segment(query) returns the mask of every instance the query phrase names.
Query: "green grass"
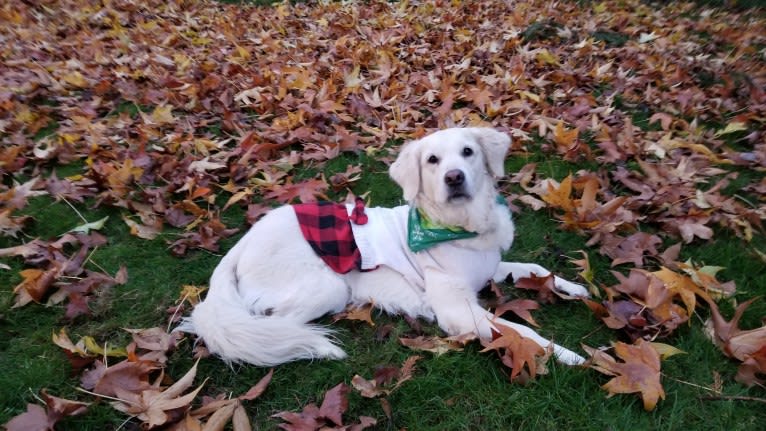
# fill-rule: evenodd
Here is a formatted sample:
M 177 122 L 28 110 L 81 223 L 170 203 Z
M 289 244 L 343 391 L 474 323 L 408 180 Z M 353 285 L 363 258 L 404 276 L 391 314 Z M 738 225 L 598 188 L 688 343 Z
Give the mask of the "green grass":
M 609 379 L 594 371 L 551 364 L 549 373 L 524 386 L 508 383 L 507 371 L 493 354 L 481 353 L 478 345 L 469 345 L 464 352 L 435 357 L 428 353 L 418 362 L 416 376 L 387 398 L 394 413 L 389 423 L 379 401 L 350 394 L 349 424 L 360 415 L 374 416 L 379 422 L 377 429 L 457 430 L 488 429 L 662 429 L 759 430 L 766 417 L 760 405 L 743 401 L 705 401 L 716 372 L 722 377 L 724 395 L 763 396 L 758 388 L 748 389 L 733 381 L 737 365 L 725 358 L 703 335 L 701 321 L 707 313 L 702 311 L 666 341 L 688 352 L 663 361 L 664 385 L 668 397 L 652 412 L 644 412 L 639 398 L 629 394 L 610 398 L 598 387 Z M 183 258 L 173 258 L 166 246 L 178 233 L 170 230 L 151 242 L 131 236 L 117 209 L 90 209 L 88 203 L 74 205 L 90 222 L 109 214 L 110 218 L 103 230 L 110 243 L 94 252 L 92 260 L 112 274 L 123 264 L 129 271 L 129 283 L 112 288 L 94 307 L 94 315 L 68 322 L 63 319 L 63 306 L 32 305 L 12 310 L 11 288 L 19 282 L 20 261 L 4 259 L 13 269 L 1 272 L 0 321 L 0 377 L 1 423 L 21 411 L 43 387 L 58 396 L 89 401 L 93 398 L 78 392 L 79 378 L 71 375 L 64 355 L 50 340 L 51 333 L 65 326 L 74 339 L 89 334 L 101 342 L 125 344 L 128 338 L 121 328 L 166 326 L 166 308 L 174 303 L 183 284 L 205 285 L 220 256 L 198 250 Z M 375 329 L 358 322 L 340 322 L 334 325 L 350 357 L 344 361 L 298 362 L 277 367 L 272 383 L 261 398 L 248 404 L 248 412 L 262 429 L 274 429 L 278 422 L 270 416 L 279 411 L 299 411 L 309 402 L 321 402 L 324 392 L 342 381 L 348 383 L 355 374 L 370 378 L 378 365 L 400 366 L 412 353 L 396 340 L 412 331 L 401 319 L 377 315 L 377 325 L 394 324 L 393 333 L 383 341 L 375 341 Z M 576 250 L 586 249 L 583 236 L 557 229 L 558 223 L 550 212 L 525 210 L 516 215 L 517 239 L 508 259 L 538 262 L 571 279 L 577 274 L 568 257 L 580 258 Z M 764 265 L 740 239 L 720 233 L 712 243 L 698 243 L 684 248 L 684 257 L 703 263 L 728 266 L 720 278 L 736 280 L 744 298 L 764 293 Z M 598 347 L 618 338 L 614 332 L 605 327 L 581 303 L 559 303 L 535 312 L 542 334 L 578 351 L 581 343 Z M 325 175 L 344 171 L 349 163 L 363 165 L 363 177 L 355 187 L 357 193 L 368 191 L 375 205 L 398 205 L 401 194 L 385 173 L 385 164 L 365 155 L 347 155 L 329 163 Z M 209 378 L 203 394 L 242 393 L 258 381 L 268 370 L 249 366 L 228 367 L 216 358 L 202 360 L 196 381 Z M 27 233 L 30 237 L 53 238 L 83 222 L 67 204 L 36 197 L 25 211 L 36 219 Z M 87 415 L 65 420 L 58 429 L 85 430 L 117 429 L 126 419 L 103 401 L 92 406 Z M 582 167 L 537 155 L 529 159 L 512 157 L 506 165 L 512 171 L 531 161 L 538 162 L 538 173 L 559 179 Z M 190 343 L 186 340 L 171 357 L 167 374 L 179 378 L 193 363 Z M 598 283 L 608 285 L 614 282 L 607 261 L 589 250 Z M 751 308 L 743 322 L 754 327 L 766 311 L 762 300 Z M 242 208 L 232 208 L 223 215 L 228 224 L 237 226 L 244 219 Z M 232 246 L 238 235 L 223 242 L 223 251 Z M 16 243 L 4 238 L 0 247 Z M 521 292 L 510 290 L 513 295 L 526 296 Z

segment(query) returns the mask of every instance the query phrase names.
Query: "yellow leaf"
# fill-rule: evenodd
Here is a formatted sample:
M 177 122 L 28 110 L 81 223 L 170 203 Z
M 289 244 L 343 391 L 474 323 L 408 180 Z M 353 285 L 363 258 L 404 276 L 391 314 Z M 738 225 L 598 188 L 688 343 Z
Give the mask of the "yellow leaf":
M 89 86 L 88 82 L 84 76 L 78 71 L 73 71 L 68 73 L 62 77 L 63 81 L 73 87 L 80 88 L 85 88 Z
M 687 310 L 689 316 L 691 316 L 696 306 L 696 293 L 700 291 L 691 278 L 679 273 L 677 273 L 665 267 L 661 267 L 661 270 L 650 273 L 665 283 L 665 287 L 672 292 L 679 295 Z
M 180 294 L 180 298 L 178 302 L 188 301 L 190 304 L 195 305 L 201 302 L 201 293 L 208 289 L 205 287 L 199 287 L 192 285 L 184 285 L 182 289 Z
M 536 56 L 536 60 L 543 63 L 553 65 L 557 65 L 559 64 L 557 56 L 551 54 L 547 49 L 543 49 L 538 52 Z
M 593 10 L 597 13 L 602 13 L 606 11 L 607 7 L 606 2 L 602 2 L 594 6 Z
M 82 340 L 87 352 L 97 354 L 101 356 L 124 357 L 129 356 L 124 348 L 110 347 L 106 344 L 102 347 L 97 343 L 93 337 L 89 336 L 82 337 Z
M 719 130 L 715 133 L 715 137 L 747 130 L 746 124 L 742 122 L 735 122 L 729 123 L 723 130 Z
M 175 122 L 176 118 L 172 114 L 172 106 L 168 105 L 160 105 L 155 108 L 150 117 L 152 122 L 159 125 L 171 123 Z
M 673 346 L 663 343 L 655 342 L 651 342 L 652 347 L 656 350 L 662 360 L 664 360 L 672 356 L 679 354 L 686 354 L 686 352 L 679 349 Z
M 572 147 L 576 140 L 578 136 L 578 131 L 576 128 L 571 130 L 566 130 L 564 126 L 563 121 L 559 121 L 556 126 L 554 130 L 553 138 L 558 147 L 560 147 L 563 149 L 568 149 Z
M 524 97 L 532 100 L 536 102 L 540 102 L 541 99 L 540 96 L 535 94 L 528 91 L 520 91 L 519 94 Z
M 543 201 L 556 208 L 560 208 L 566 211 L 571 211 L 575 208 L 571 198 L 572 184 L 572 176 L 570 174 L 561 182 L 557 189 L 553 187 L 552 183 L 548 182 L 548 189 L 546 194 L 542 196 Z
M 346 87 L 351 89 L 359 87 L 363 81 L 360 77 L 360 67 L 357 63 L 349 74 L 344 76 L 344 82 Z

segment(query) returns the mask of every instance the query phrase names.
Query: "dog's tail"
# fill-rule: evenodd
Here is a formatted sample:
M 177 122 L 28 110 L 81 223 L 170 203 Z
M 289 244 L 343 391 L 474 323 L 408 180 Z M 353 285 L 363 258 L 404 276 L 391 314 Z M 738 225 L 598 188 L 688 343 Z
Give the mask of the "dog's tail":
M 203 339 L 209 351 L 228 362 L 246 362 L 260 366 L 272 366 L 295 360 L 320 358 L 339 359 L 346 357 L 345 352 L 331 341 L 331 331 L 321 326 L 306 324 L 280 316 L 253 316 L 240 304 L 222 302 L 212 297 L 197 305 L 190 316 L 178 327 L 181 331 L 195 333 Z
M 301 359 L 340 359 L 346 356 L 345 352 L 333 342 L 332 331 L 322 326 L 312 325 L 277 315 L 252 315 L 238 294 L 235 265 L 242 247 L 238 244 L 224 258 L 214 272 L 210 282 L 210 292 L 204 301 L 196 305 L 190 317 L 184 319 L 175 330 L 197 334 L 205 343 L 209 351 L 227 362 L 245 362 L 260 366 L 270 366 Z

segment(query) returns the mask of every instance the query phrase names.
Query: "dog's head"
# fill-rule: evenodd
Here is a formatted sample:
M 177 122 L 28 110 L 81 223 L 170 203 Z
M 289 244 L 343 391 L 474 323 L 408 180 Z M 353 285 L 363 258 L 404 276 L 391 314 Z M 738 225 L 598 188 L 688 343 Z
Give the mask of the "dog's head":
M 389 170 L 390 176 L 402 187 L 405 200 L 412 203 L 419 195 L 438 205 L 457 206 L 469 203 L 488 186 L 494 188 L 494 179 L 504 175 L 504 159 L 511 142 L 508 135 L 489 128 L 451 128 L 442 130 L 406 144 Z

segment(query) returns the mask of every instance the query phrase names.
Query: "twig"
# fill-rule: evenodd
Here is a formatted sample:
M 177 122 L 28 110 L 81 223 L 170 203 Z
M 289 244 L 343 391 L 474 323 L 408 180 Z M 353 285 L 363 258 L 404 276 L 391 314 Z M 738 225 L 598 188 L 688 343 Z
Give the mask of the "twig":
M 176 307 L 176 309 L 170 319 L 167 327 L 165 331 L 169 333 L 174 320 L 178 313 L 180 308 L 189 296 L 189 294 L 187 291 L 181 299 Z
M 87 219 L 69 202 L 66 198 L 60 195 L 56 196 L 58 197 L 68 205 L 80 218 L 84 223 L 89 223 Z
M 761 398 L 746 396 L 727 396 L 721 395 L 719 396 L 711 396 L 697 397 L 701 400 L 722 401 L 732 400 L 737 401 L 751 401 L 763 403 L 766 403 L 766 398 Z
M 76 390 L 90 395 L 115 401 L 133 405 L 135 406 L 136 404 L 132 402 L 118 398 L 105 395 L 89 391 L 83 388 L 77 386 Z
M 90 263 L 95 266 L 99 269 L 105 274 L 111 276 L 111 274 L 107 271 L 100 265 L 93 260 L 92 257 L 95 254 L 99 247 L 97 245 L 89 254 L 86 258 L 85 261 Z
M 701 389 L 712 392 L 716 394 L 720 394 L 720 392 L 719 391 L 712 388 L 707 387 L 674 378 L 663 373 L 662 372 L 662 376 L 665 378 L 675 381 L 679 383 L 684 384 Z

